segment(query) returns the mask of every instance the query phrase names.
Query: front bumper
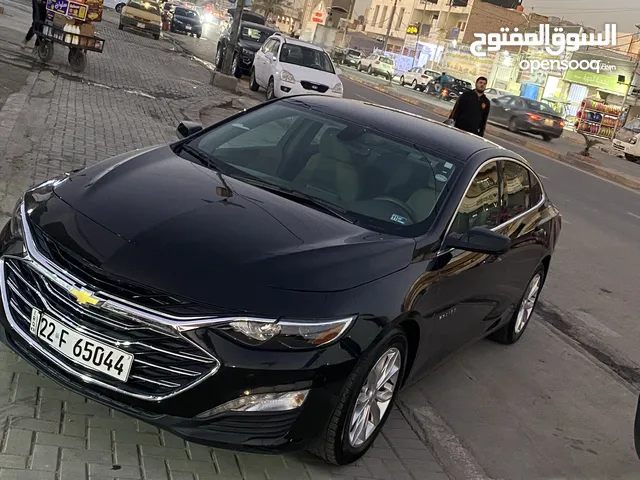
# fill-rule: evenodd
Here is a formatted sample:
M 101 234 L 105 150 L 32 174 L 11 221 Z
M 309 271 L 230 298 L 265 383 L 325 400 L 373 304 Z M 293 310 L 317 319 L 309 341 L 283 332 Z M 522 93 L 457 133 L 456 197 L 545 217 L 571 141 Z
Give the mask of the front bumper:
M 525 120 L 519 126 L 521 130 L 528 133 L 548 135 L 553 138 L 560 138 L 565 130 L 562 127 L 554 125 L 555 126 L 549 126 L 542 124 L 538 121 L 530 120 Z
M 173 26 L 174 31 L 179 32 L 190 34 L 202 34 L 202 25 L 190 25 L 186 24 L 178 23 L 174 21 Z
M 360 61 L 360 59 L 347 57 L 345 58 L 344 58 L 342 62 L 344 65 L 353 66 L 357 66 Z
M 274 80 L 274 89 L 277 97 L 284 97 L 296 95 L 323 95 L 340 98 L 343 98 L 343 93 L 337 93 L 332 91 L 330 86 L 325 92 L 312 89 L 304 88 L 302 82 L 298 81 L 294 83 L 283 82 L 279 77 Z M 310 82 L 303 82 L 306 84 Z
M 615 150 L 629 155 L 636 156 L 640 156 L 640 147 L 637 146 L 639 145 L 627 143 L 617 139 L 614 139 L 612 145 Z
M 174 396 L 165 396 L 159 400 L 139 398 L 124 390 L 126 385 L 73 363 L 55 352 L 29 332 L 28 312 L 19 313 L 23 301 L 43 302 L 35 306 L 58 320 L 65 317 L 59 313 L 60 306 L 53 307 L 47 292 L 47 283 L 38 278 L 32 283 L 39 292 L 32 296 L 28 287 L 20 292 L 22 297 L 18 298 L 7 282 L 10 278 L 7 265 L 11 262 L 25 262 L 19 258 L 23 242 L 10 238 L 8 225 L 0 235 L 0 289 L 3 307 L 0 311 L 0 340 L 37 369 L 61 385 L 83 396 L 171 432 L 189 441 L 217 447 L 250 452 L 278 453 L 307 448 L 317 439 L 325 427 L 357 359 L 357 354 L 350 355 L 340 342 L 319 350 L 278 352 L 252 349 L 240 345 L 211 330 L 194 330 L 193 342 L 220 360 L 218 368 L 200 382 Z M 293 410 L 270 412 L 227 412 L 196 418 L 201 414 L 244 395 L 311 390 L 302 407 Z M 113 335 L 120 333 L 114 325 L 110 330 L 96 330 L 94 324 L 86 323 L 83 329 L 85 335 L 104 342 L 104 331 Z M 352 332 L 361 328 L 355 323 L 345 341 L 353 341 Z M 84 322 L 84 312 L 75 320 Z M 29 254 L 30 261 L 43 266 Z M 156 356 L 154 362 L 162 362 L 162 356 Z M 162 374 L 157 378 L 166 379 L 170 374 Z M 65 273 L 56 269 L 57 276 Z M 130 380 L 136 372 L 135 365 Z
M 160 34 L 161 30 L 161 25 L 155 23 L 149 22 L 140 21 L 134 18 L 124 16 L 120 16 L 120 23 L 126 28 L 133 29 L 142 32 L 153 34 Z
M 394 76 L 394 72 L 391 72 L 387 70 L 374 67 L 372 67 L 373 73 L 376 75 L 381 75 L 386 77 L 390 76 L 392 77 Z

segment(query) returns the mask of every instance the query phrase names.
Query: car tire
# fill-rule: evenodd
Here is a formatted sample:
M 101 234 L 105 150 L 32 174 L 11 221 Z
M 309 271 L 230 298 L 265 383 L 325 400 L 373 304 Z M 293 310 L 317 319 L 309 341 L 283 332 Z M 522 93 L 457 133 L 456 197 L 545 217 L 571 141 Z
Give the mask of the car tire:
M 517 308 L 509 322 L 509 323 L 492 333 L 489 337 L 492 340 L 507 345 L 516 343 L 522 336 L 530 322 L 545 281 L 546 275 L 546 268 L 541 264 L 536 270 L 529 281 L 521 298 Z
M 412 88 L 413 90 L 417 90 L 418 88 L 417 82 L 415 79 L 412 83 Z
M 153 37 L 155 40 L 159 40 L 160 36 L 159 34 L 154 34 Z
M 367 72 L 369 75 L 373 75 L 373 70 L 371 66 L 372 65 L 370 65 L 367 70 Z
M 121 3 L 116 5 L 115 10 L 117 13 L 121 13 L 122 9 L 125 5 L 124 3 Z
M 542 136 L 543 141 L 548 142 L 550 142 L 552 139 L 551 135 L 545 134 L 540 135 Z
M 223 60 L 222 53 L 222 49 L 219 43 L 216 50 L 215 63 L 216 68 L 219 72 L 222 68 Z
M 272 76 L 269 80 L 268 85 L 266 91 L 266 100 L 268 101 L 273 99 L 276 98 L 275 93 L 275 86 L 273 77 Z
M 242 70 L 240 66 L 240 62 L 238 53 L 236 52 L 234 55 L 232 63 L 231 71 L 233 76 L 239 79 L 242 77 Z
M 258 91 L 259 89 L 259 85 L 256 80 L 255 77 L 255 69 L 252 68 L 250 76 L 249 85 L 249 89 L 252 91 Z
M 404 86 L 405 85 L 405 81 L 404 76 L 401 76 L 400 81 L 400 86 Z
M 631 155 L 625 153 L 625 159 L 632 162 L 636 162 L 640 161 L 640 157 Z
M 201 33 L 197 33 L 196 36 L 199 40 L 200 39 L 202 34 Z
M 513 117 L 509 120 L 508 127 L 509 131 L 516 133 L 520 130 L 519 129 L 517 125 L 517 121 L 515 117 Z
M 361 69 L 361 63 L 358 63 L 356 66 L 356 70 L 359 72 L 363 71 Z
M 425 86 L 420 86 L 422 87 L 419 87 L 420 92 L 425 92 Z
M 363 456 L 372 445 L 387 419 L 394 405 L 394 401 L 402 383 L 407 362 L 408 343 L 406 337 L 400 329 L 394 329 L 389 332 L 359 360 L 347 381 L 344 389 L 325 430 L 321 435 L 320 440 L 312 450 L 315 455 L 334 465 L 345 465 L 354 462 Z M 375 401 L 381 391 L 376 385 L 376 395 L 372 395 L 366 400 L 368 387 L 379 378 L 373 370 L 382 363 L 392 362 L 394 373 L 391 377 L 391 385 L 387 382 L 382 383 L 392 388 L 391 396 L 387 396 L 388 391 L 384 392 L 383 397 L 387 403 L 385 412 L 380 412 L 380 420 L 368 437 L 356 439 L 362 443 L 354 442 L 351 433 L 355 419 L 355 411 L 359 404 L 368 403 L 370 407 L 363 407 L 370 411 L 371 406 L 377 405 Z
M 123 30 L 124 28 L 125 27 L 121 24 L 119 24 L 118 28 L 119 30 Z

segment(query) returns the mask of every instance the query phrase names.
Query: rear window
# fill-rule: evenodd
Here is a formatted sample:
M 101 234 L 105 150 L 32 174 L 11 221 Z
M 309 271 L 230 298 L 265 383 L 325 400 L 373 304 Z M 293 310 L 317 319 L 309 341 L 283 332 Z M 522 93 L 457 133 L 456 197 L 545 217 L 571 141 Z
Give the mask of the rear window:
M 127 6 L 133 9 L 142 10 L 147 11 L 151 13 L 160 14 L 160 10 L 158 4 L 149 2 L 129 1 Z
M 387 57 L 381 56 L 379 59 L 381 63 L 387 64 L 390 65 L 394 65 L 394 64 L 393 60 Z
M 243 26 L 241 30 L 241 38 L 251 41 L 263 44 L 274 32 L 273 30 L 265 30 L 244 26 Z
M 284 44 L 281 49 L 280 56 L 280 61 L 282 62 L 335 74 L 333 65 L 329 57 L 324 51 L 310 48 L 299 45 L 289 44 Z
M 198 13 L 194 10 L 190 10 L 182 8 L 176 8 L 175 13 L 175 15 L 189 18 L 198 19 Z
M 347 52 L 347 56 L 348 55 L 356 57 L 361 57 L 361 52 L 354 50 L 348 50 Z
M 528 109 L 541 112 L 546 113 L 553 115 L 557 115 L 557 113 L 549 106 L 540 102 L 530 100 L 526 100 L 525 102 Z

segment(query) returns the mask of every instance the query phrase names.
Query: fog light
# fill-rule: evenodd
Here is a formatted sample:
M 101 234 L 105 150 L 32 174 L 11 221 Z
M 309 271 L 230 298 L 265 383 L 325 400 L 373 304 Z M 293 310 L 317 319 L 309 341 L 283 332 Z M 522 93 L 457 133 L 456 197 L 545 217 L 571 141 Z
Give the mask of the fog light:
M 195 417 L 199 419 L 208 418 L 221 413 L 230 412 L 278 412 L 292 410 L 296 409 L 302 406 L 308 395 L 309 390 L 302 391 L 258 394 L 244 396 L 230 401 L 213 409 L 200 413 Z

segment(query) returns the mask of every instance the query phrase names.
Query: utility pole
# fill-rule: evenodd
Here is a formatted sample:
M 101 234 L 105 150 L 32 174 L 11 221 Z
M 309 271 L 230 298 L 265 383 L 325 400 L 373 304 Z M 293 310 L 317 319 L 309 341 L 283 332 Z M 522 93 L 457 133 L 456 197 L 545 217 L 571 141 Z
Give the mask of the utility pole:
M 387 29 L 383 46 L 383 51 L 386 53 L 392 25 L 394 19 L 397 6 L 398 0 L 394 0 L 394 3 L 391 11 L 391 15 L 389 20 L 388 21 Z
M 633 83 L 636 75 L 640 66 L 640 51 L 637 55 L 636 61 L 634 65 L 633 71 L 631 74 L 631 79 L 629 83 L 629 87 L 623 99 L 621 107 L 621 114 L 617 117 L 613 136 L 615 139 L 615 135 L 620 123 L 628 97 L 630 92 L 634 87 Z M 640 31 L 640 24 L 636 24 L 635 27 Z M 633 39 L 631 43 L 633 44 Z M 627 117 L 628 120 L 628 114 Z
M 240 33 L 240 27 L 245 1 L 243 0 L 237 0 L 233 16 L 233 21 L 230 42 L 225 53 L 223 64 L 222 73 L 225 75 L 231 75 L 235 72 L 231 72 L 233 60 Z

